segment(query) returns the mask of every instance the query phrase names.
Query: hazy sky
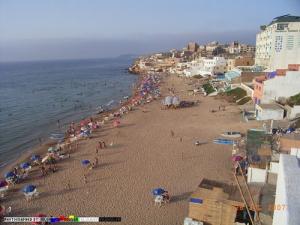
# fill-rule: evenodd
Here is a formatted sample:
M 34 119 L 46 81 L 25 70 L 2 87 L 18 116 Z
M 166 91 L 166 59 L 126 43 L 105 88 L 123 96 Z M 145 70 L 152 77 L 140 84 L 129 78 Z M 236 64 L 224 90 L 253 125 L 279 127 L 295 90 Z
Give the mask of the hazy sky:
M 195 40 L 200 43 L 215 40 L 222 42 L 238 40 L 248 43 L 255 44 L 255 35 L 258 31 L 261 24 L 269 23 L 274 17 L 286 14 L 300 15 L 300 0 L 168 0 L 45 0 L 0 0 L 0 61 L 27 60 L 70 58 L 86 58 L 109 57 L 129 53 L 137 54 L 183 47 L 187 41 Z

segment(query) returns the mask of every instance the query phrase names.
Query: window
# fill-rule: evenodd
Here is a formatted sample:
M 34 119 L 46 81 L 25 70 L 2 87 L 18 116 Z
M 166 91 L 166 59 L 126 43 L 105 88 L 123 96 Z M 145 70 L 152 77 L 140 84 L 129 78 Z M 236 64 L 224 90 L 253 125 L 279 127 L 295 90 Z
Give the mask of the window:
M 277 30 L 283 30 L 288 27 L 288 24 L 277 24 Z
M 274 44 L 275 50 L 276 52 L 280 52 L 282 49 L 283 37 L 281 36 L 276 36 L 275 39 L 275 43 Z
M 294 36 L 290 35 L 286 37 L 288 38 L 287 39 L 286 46 L 288 50 L 292 50 L 294 46 Z

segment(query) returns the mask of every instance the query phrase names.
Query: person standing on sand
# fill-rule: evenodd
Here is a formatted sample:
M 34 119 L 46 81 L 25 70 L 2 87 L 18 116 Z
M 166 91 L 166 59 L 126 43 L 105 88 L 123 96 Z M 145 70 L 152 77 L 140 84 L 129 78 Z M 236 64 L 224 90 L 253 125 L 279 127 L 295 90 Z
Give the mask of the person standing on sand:
M 83 176 L 83 180 L 86 185 L 87 183 L 87 178 L 85 174 Z
M 100 141 L 99 140 L 97 149 L 102 149 L 102 142 Z
M 175 134 L 173 130 L 170 131 L 171 137 L 174 137 Z
M 18 174 L 18 167 L 14 167 L 14 171 L 13 169 L 15 175 L 17 176 Z
M 46 174 L 46 169 L 44 165 L 41 165 L 41 169 L 40 167 L 42 175 L 43 176 L 47 175 Z
M 98 165 L 98 157 L 95 157 L 95 163 L 94 164 L 96 168 Z
M 103 148 L 106 148 L 106 144 L 103 140 L 102 142 Z
M 67 190 L 71 190 L 70 180 L 68 180 L 66 186 L 66 188 Z

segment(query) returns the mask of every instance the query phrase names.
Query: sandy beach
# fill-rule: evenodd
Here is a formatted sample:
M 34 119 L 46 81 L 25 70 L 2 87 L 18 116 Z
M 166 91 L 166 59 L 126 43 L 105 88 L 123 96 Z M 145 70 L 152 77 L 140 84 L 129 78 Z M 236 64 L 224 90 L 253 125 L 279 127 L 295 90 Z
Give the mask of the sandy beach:
M 110 122 L 92 134 L 92 139 L 80 140 L 78 150 L 71 154 L 71 158 L 60 161 L 57 165 L 58 171 L 41 179 L 39 171 L 31 173 L 27 180 L 11 188 L 3 203 L 6 206 L 12 206 L 12 216 L 31 216 L 38 213 L 56 216 L 62 215 L 91 216 L 121 216 L 123 221 L 119 224 L 138 225 L 146 224 L 151 225 L 181 225 L 187 215 L 189 195 L 194 191 L 202 178 L 233 182 L 231 156 L 232 146 L 212 144 L 212 140 L 217 137 L 223 132 L 230 130 L 245 132 L 249 128 L 254 128 L 260 125 L 255 121 L 247 123 L 243 122 L 240 111 L 236 105 L 227 103 L 213 98 L 199 95 L 193 96 L 188 95 L 189 81 L 175 76 L 164 77 L 161 87 L 162 96 L 168 95 L 168 88 L 173 88 L 181 100 L 200 101 L 198 105 L 189 108 L 161 110 L 161 101 L 154 101 L 149 104 L 137 107 L 131 112 L 120 119 L 121 127 L 113 128 Z M 161 207 L 154 206 L 151 190 L 157 187 L 163 187 L 168 190 L 171 196 L 171 202 Z M 40 193 L 39 197 L 27 202 L 20 190 L 25 184 L 36 184 Z M 81 160 L 86 159 L 93 161 L 95 157 L 99 157 L 99 166 L 89 171 L 82 167 Z M 96 154 L 96 146 L 99 141 L 105 141 L 108 146 L 106 149 L 102 149 Z M 220 104 L 226 105 L 226 111 L 209 112 L 212 109 L 217 109 Z M 208 142 L 199 146 L 193 145 L 196 140 Z M 84 183 L 83 175 L 87 172 L 87 184 Z M 70 183 L 70 190 L 65 186 Z M 172 130 L 175 136 L 170 135 Z

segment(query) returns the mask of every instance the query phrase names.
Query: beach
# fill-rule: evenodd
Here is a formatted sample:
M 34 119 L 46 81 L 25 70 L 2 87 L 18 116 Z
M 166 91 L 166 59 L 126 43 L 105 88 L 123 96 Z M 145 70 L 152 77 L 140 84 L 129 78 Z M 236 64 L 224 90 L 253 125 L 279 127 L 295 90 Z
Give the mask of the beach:
M 231 160 L 232 146 L 213 144 L 213 138 L 220 137 L 221 133 L 230 130 L 234 130 L 245 133 L 248 128 L 260 127 L 258 123 L 254 121 L 247 123 L 243 122 L 240 111 L 237 106 L 215 98 L 198 95 L 193 96 L 188 94 L 190 80 L 183 79 L 176 76 L 168 76 L 162 75 L 161 91 L 163 98 L 169 94 L 168 89 L 173 88 L 181 100 L 194 101 L 200 101 L 197 105 L 187 108 L 161 110 L 161 100 L 153 101 L 149 104 L 138 106 L 120 119 L 121 125 L 115 129 L 110 122 L 94 132 L 91 139 L 80 140 L 78 148 L 70 157 L 57 163 L 58 170 L 40 179 L 39 171 L 31 173 L 28 178 L 10 189 L 8 195 L 2 203 L 6 206 L 12 206 L 12 216 L 32 216 L 38 213 L 55 216 L 63 215 L 90 216 L 119 216 L 123 218 L 121 224 L 158 224 L 162 225 L 175 224 L 182 224 L 188 212 L 188 198 L 203 178 L 234 183 L 232 164 Z M 154 205 L 152 190 L 158 187 L 162 187 L 169 191 L 171 198 L 171 202 L 160 207 Z M 37 198 L 27 202 L 20 190 L 25 184 L 32 184 L 36 185 L 40 194 Z M 99 165 L 90 171 L 82 167 L 81 160 L 87 159 L 93 161 L 96 156 L 99 160 Z M 96 153 L 96 146 L 99 141 L 105 141 L 108 147 Z M 220 105 L 226 105 L 226 111 L 217 111 Z M 202 141 L 208 143 L 196 146 L 194 141 Z M 13 165 L 9 165 L 1 171 L 1 174 Z M 45 151 L 45 147 L 40 147 L 40 152 Z M 211 109 L 216 109 L 216 113 L 211 113 Z M 86 173 L 86 184 L 83 178 Z

